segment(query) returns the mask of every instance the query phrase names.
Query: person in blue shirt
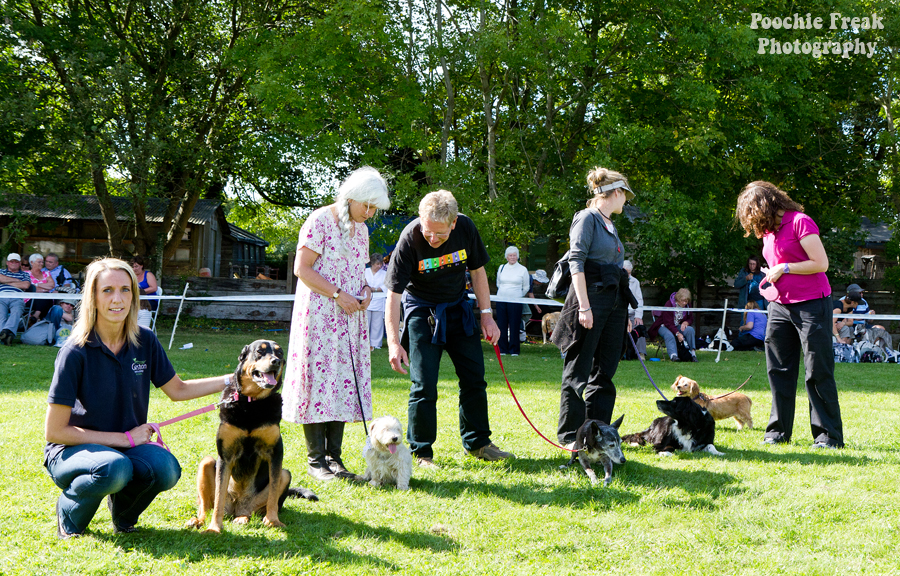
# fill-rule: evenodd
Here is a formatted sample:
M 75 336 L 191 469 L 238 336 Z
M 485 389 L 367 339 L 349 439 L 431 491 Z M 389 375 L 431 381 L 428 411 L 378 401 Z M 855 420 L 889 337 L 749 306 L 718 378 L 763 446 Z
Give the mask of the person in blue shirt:
M 138 327 L 139 294 L 138 281 L 130 265 L 120 259 L 106 258 L 91 263 L 86 269 L 84 294 L 73 330 L 57 357 L 49 392 L 45 426 L 45 467 L 56 485 L 62 490 L 56 505 L 57 537 L 64 538 L 82 535 L 106 496 L 115 532 L 134 532 L 138 518 L 158 494 L 173 487 L 180 477 L 181 469 L 175 457 L 166 449 L 151 442 L 153 430 L 147 422 L 151 382 L 175 402 L 222 392 L 230 375 L 183 381 L 175 372 L 156 336 L 149 329 Z
M 732 343 L 735 351 L 746 351 L 765 347 L 765 336 L 767 321 L 767 316 L 758 310 L 757 304 L 753 301 L 749 301 L 745 306 L 744 320 L 742 324 L 739 328 L 739 334 Z

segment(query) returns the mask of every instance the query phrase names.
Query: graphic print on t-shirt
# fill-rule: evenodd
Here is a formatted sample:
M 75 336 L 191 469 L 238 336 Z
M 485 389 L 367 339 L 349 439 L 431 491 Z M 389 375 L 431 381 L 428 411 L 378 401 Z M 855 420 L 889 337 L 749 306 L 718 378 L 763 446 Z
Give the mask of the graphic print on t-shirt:
M 428 258 L 420 260 L 418 264 L 418 272 L 427 274 L 436 270 L 466 262 L 467 258 L 466 250 L 462 249 L 436 258 Z

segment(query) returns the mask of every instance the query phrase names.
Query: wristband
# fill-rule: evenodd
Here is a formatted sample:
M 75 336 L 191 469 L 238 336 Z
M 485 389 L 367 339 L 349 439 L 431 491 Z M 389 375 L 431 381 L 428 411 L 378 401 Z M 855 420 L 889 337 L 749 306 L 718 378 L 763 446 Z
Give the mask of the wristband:
M 583 309 L 579 308 L 578 311 L 579 312 L 581 313 L 591 311 L 592 309 L 592 307 L 590 307 Z
M 125 434 L 132 448 L 136 447 L 135 443 L 129 431 L 126 431 Z
M 482 314 L 490 314 L 492 313 L 492 309 L 490 308 L 486 308 L 488 309 L 481 309 L 480 312 Z
M 783 270 L 783 274 L 789 274 L 790 272 L 789 264 L 785 262 Z
M 229 374 L 224 376 L 224 387 L 227 388 L 231 383 L 231 375 Z

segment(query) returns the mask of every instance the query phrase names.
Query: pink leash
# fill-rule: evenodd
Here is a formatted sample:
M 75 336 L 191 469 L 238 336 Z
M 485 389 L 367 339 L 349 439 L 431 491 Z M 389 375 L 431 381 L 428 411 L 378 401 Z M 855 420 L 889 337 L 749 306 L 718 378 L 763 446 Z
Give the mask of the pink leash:
M 494 345 L 495 354 L 509 390 L 514 400 L 522 415 L 540 437 L 550 444 L 562 450 L 570 452 L 577 452 L 577 450 L 573 450 L 559 445 L 549 439 L 539 431 L 529 418 L 519 402 L 512 388 L 504 368 L 498 346 Z
M 165 421 L 157 424 L 155 423 L 148 423 L 156 434 L 156 440 L 148 442 L 148 444 L 152 444 L 164 448 L 168 451 L 172 452 L 163 439 L 160 428 L 164 426 L 168 425 L 209 412 L 217 408 L 221 402 L 212 404 Z

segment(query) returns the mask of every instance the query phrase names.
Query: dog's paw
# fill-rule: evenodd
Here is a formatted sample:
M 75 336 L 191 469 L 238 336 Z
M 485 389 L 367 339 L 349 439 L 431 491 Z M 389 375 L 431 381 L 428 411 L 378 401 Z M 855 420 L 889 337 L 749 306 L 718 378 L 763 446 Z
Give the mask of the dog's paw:
M 399 483 L 397 484 L 397 488 L 398 490 L 402 490 L 404 491 L 409 490 L 409 484 Z
M 710 444 L 706 446 L 706 451 L 711 454 L 717 456 L 723 456 L 726 454 L 722 452 L 721 452 L 716 449 L 714 445 Z
M 612 481 L 612 477 L 605 477 L 603 483 L 604 487 L 608 487 L 611 483 Z
M 211 526 L 202 533 L 207 534 L 221 534 L 222 530 L 221 527 L 215 526 Z
M 374 487 L 380 487 L 382 484 L 383 483 L 379 481 L 374 479 L 370 481 L 369 484 Z
M 236 524 L 240 525 L 244 525 L 248 524 L 250 520 L 249 516 L 238 516 L 233 519 L 233 523 Z
M 666 451 L 662 451 L 657 454 L 661 456 L 670 457 L 674 455 L 674 453 L 672 452 Z
M 285 524 L 276 518 L 277 519 L 271 519 L 267 517 L 264 517 L 263 522 L 264 526 L 271 528 L 285 527 Z

